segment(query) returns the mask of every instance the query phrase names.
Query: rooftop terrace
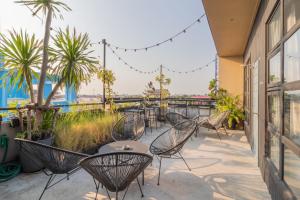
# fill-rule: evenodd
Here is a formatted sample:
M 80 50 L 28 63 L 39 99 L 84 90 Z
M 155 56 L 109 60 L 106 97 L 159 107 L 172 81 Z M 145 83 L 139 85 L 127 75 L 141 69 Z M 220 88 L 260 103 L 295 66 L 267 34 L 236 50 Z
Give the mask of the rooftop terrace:
M 150 165 L 145 172 L 145 184 L 142 188 L 145 195 L 143 199 L 160 200 L 182 199 L 197 200 L 201 199 L 206 200 L 214 199 L 221 200 L 237 199 L 240 200 L 266 200 L 271 199 L 266 186 L 263 181 L 255 159 L 244 134 L 242 131 L 230 131 L 228 136 L 222 134 L 222 140 L 220 141 L 215 133 L 206 129 L 200 129 L 200 133 L 198 137 L 193 137 L 188 141 L 183 150 L 184 157 L 191 167 L 192 171 L 188 171 L 182 160 L 178 160 L 164 159 L 162 165 L 162 171 L 160 185 L 157 185 L 158 165 L 158 160 L 154 157 L 152 166 Z M 67 180 L 65 180 L 61 183 L 48 190 L 43 197 L 44 200 L 62 199 L 67 200 L 81 199 L 90 200 L 95 199 L 95 188 L 92 177 L 83 170 L 81 170 Z M 15 199 L 30 200 L 38 198 L 48 178 L 41 172 L 33 174 L 22 174 L 8 182 L 0 183 L 0 199 Z M 148 144 L 160 133 L 167 128 L 165 124 L 151 133 L 149 132 L 141 138 L 141 142 Z M 125 199 L 141 199 L 137 184 L 134 181 L 129 188 Z M 108 199 L 105 190 L 100 188 L 98 195 L 98 199 Z

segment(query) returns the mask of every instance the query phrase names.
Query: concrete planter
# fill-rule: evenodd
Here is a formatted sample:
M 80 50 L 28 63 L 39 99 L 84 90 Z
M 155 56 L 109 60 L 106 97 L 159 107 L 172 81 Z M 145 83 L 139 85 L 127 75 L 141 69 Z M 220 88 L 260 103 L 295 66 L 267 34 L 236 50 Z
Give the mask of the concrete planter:
M 26 153 L 25 154 L 22 150 L 20 153 L 20 162 L 22 167 L 22 171 L 25 173 L 31 173 L 39 171 L 44 168 L 43 164 L 38 160 L 31 157 Z M 37 140 L 36 142 L 47 145 L 52 145 L 54 140 L 54 138 L 53 137 L 49 137 L 49 138 L 41 140 Z

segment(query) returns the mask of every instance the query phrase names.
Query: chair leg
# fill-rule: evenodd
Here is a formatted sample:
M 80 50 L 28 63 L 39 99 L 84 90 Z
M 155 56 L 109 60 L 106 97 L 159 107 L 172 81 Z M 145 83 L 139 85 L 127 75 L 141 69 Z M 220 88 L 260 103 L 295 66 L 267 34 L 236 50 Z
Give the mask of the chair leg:
M 94 179 L 96 178 L 93 178 L 96 189 L 96 193 L 95 200 L 97 200 L 97 197 L 100 185 L 100 182 L 96 183 L 98 182 Z M 103 186 L 102 183 L 101 185 Z
M 228 136 L 228 132 L 227 131 L 226 126 L 223 125 L 223 128 L 227 136 Z
M 122 200 L 124 200 L 125 197 L 127 193 L 129 186 L 127 186 L 127 187 L 124 194 L 122 198 Z M 118 199 L 118 191 L 116 194 L 116 199 Z
M 137 177 L 137 181 L 141 194 L 142 199 L 144 196 L 143 192 L 142 191 L 141 186 L 139 182 L 139 179 Z
M 179 151 L 178 153 L 180 156 L 182 160 L 183 160 L 189 171 L 191 171 L 191 169 L 183 157 L 180 153 Z
M 107 189 L 108 188 L 105 188 L 108 196 L 110 200 L 111 200 L 110 194 L 109 193 Z
M 160 175 L 161 167 L 162 157 L 160 157 L 159 162 L 159 169 L 158 180 L 157 185 L 160 185 L 159 180 L 160 182 Z
M 220 140 L 221 140 L 221 138 L 220 134 L 218 130 L 216 130 L 216 132 Z
M 51 174 L 42 192 L 39 198 L 39 200 L 41 200 L 43 195 L 44 195 L 45 191 L 49 188 L 48 187 L 51 183 L 55 177 L 55 175 Z

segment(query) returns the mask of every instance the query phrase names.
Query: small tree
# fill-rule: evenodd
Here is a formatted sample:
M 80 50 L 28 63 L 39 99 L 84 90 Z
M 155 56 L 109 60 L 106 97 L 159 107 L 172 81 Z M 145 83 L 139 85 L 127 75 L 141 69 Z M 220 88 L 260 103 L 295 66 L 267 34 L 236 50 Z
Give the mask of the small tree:
M 33 77 L 38 78 L 38 67 L 41 63 L 42 42 L 36 39 L 35 35 L 30 36 L 26 31 L 17 32 L 14 30 L 9 32 L 9 37 L 5 36 L 4 34 L 0 34 L 0 53 L 4 58 L 4 68 L 8 72 L 0 79 L 6 80 L 9 76 L 10 80 L 10 86 L 16 86 L 20 89 L 25 81 L 25 88 L 29 93 L 31 103 L 35 103 L 35 99 L 33 89 L 32 81 Z
M 108 102 L 110 105 L 110 109 L 113 110 L 113 92 L 112 87 L 116 79 L 114 73 L 110 70 L 100 69 L 97 75 L 98 79 L 100 79 L 104 85 L 105 82 L 105 90 Z
M 171 79 L 166 77 L 162 72 L 162 69 L 160 73 L 155 79 L 159 84 L 160 86 L 160 119 L 163 120 L 164 118 L 164 116 L 168 106 L 168 103 L 166 99 L 170 94 L 168 90 L 164 88 L 165 86 L 170 85 L 171 81 Z

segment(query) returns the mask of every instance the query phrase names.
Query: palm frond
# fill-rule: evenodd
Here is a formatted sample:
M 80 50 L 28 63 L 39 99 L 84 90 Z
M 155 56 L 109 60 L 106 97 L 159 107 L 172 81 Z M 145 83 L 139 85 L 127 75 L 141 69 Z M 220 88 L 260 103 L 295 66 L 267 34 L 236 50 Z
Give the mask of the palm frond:
M 62 10 L 66 11 L 70 11 L 71 9 L 68 5 L 59 0 L 18 0 L 20 1 L 15 1 L 15 3 L 21 4 L 26 6 L 31 9 L 33 13 L 31 14 L 36 15 L 41 12 L 42 15 L 46 15 L 47 11 L 48 11 L 51 9 L 53 11 L 53 15 L 54 17 L 59 16 L 61 19 L 62 17 L 62 13 L 61 15 Z
M 36 71 L 37 67 L 41 64 L 41 60 L 42 42 L 36 39 L 35 35 L 30 36 L 27 32 L 22 30 L 18 32 L 14 30 L 9 32 L 7 36 L 3 34 L 0 34 L 0 53 L 4 57 L 3 62 L 4 63 L 3 68 L 7 71 L 6 75 L 1 77 L 1 78 L 5 83 L 10 76 L 10 87 L 16 86 L 20 89 L 25 81 L 25 90 L 30 89 L 28 84 L 32 84 L 32 76 L 39 77 Z
M 72 31 L 68 28 L 64 31 L 60 29 L 57 34 L 53 38 L 54 43 L 54 47 L 49 49 L 50 62 L 53 67 L 51 71 L 51 74 L 56 77 L 60 77 L 60 79 L 64 79 L 64 84 L 76 86 L 74 87 L 78 89 L 81 83 L 90 81 L 93 74 L 97 72 L 96 64 L 98 63 L 95 58 L 89 55 L 94 51 L 89 51 L 90 42 L 88 34 L 77 34 L 75 29 Z

